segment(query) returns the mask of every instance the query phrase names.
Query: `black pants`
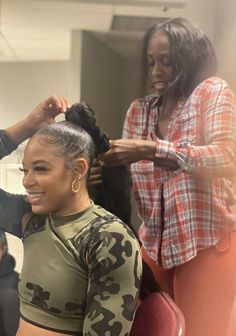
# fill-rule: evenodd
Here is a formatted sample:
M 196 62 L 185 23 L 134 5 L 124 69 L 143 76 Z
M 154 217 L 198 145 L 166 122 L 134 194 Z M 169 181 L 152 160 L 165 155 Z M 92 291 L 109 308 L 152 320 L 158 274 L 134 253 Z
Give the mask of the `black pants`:
M 18 328 L 20 314 L 19 311 L 19 301 L 18 294 L 17 290 L 13 289 L 7 289 L 0 292 L 0 335 L 3 336 L 15 336 Z

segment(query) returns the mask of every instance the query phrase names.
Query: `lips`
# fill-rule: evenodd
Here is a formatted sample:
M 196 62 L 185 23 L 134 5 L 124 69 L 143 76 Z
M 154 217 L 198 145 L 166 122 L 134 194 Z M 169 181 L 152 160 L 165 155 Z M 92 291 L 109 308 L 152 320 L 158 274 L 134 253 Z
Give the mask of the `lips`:
M 37 204 L 41 201 L 45 194 L 44 192 L 28 192 L 27 195 L 29 201 L 32 205 L 36 205 Z
M 155 90 L 160 91 L 161 91 L 166 87 L 166 83 L 162 81 L 155 81 L 157 82 L 153 82 L 153 86 Z

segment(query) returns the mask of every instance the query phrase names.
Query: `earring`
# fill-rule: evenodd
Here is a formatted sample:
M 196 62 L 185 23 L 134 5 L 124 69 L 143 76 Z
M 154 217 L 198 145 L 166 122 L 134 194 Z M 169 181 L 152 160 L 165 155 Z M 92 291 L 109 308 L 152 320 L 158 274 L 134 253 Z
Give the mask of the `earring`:
M 80 189 L 80 178 L 78 181 L 78 186 L 76 189 L 75 185 L 77 181 L 75 177 L 74 180 L 72 182 L 71 189 L 73 193 L 78 193 Z

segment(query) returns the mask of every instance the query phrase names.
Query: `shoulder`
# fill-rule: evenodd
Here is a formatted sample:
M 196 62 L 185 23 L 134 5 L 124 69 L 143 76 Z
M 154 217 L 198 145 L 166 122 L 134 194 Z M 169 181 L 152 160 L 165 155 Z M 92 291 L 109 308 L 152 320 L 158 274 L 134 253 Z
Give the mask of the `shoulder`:
M 214 91 L 229 90 L 231 91 L 231 89 L 228 83 L 223 79 L 219 77 L 213 76 L 214 77 L 210 77 L 201 82 L 197 87 L 197 89 L 210 91 Z
M 151 104 L 151 106 L 157 104 L 159 97 L 158 96 L 154 94 L 150 94 L 136 99 L 130 104 L 130 108 L 148 108 Z
M 90 229 L 91 235 L 96 234 L 108 232 L 106 233 L 117 236 L 117 234 L 122 235 L 128 239 L 134 239 L 136 240 L 135 236 L 133 232 L 128 225 L 127 225 L 121 220 L 113 214 L 106 210 L 100 206 L 96 205 L 94 205 L 93 213 L 94 217 L 90 225 Z

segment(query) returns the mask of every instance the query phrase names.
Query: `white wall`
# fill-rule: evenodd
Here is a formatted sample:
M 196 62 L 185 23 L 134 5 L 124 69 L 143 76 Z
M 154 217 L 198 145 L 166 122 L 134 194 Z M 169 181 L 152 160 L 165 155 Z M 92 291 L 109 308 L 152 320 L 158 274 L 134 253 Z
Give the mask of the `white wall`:
M 82 55 L 81 80 L 81 100 L 88 102 L 95 111 L 97 117 L 98 123 L 106 133 L 113 137 L 119 137 L 121 134 L 122 125 L 121 112 L 122 90 L 124 63 L 123 59 L 117 54 L 110 49 L 102 42 L 93 37 L 90 33 L 83 32 Z
M 228 81 L 236 93 L 236 73 L 235 69 L 236 51 L 235 36 L 236 38 L 236 4 L 235 0 L 227 0 L 227 3 L 220 0 L 216 0 L 217 2 L 217 8 L 215 24 L 215 36 L 214 41 L 216 48 L 219 64 L 219 73 L 222 77 Z
M 12 63 L 0 63 L 0 111 L 1 128 L 8 126 L 20 118 L 22 118 L 39 102 L 52 94 L 62 94 L 68 97 L 68 91 L 69 75 L 68 71 L 69 67 L 69 62 L 27 62 L 17 63 L 10 62 Z
M 2 130 L 15 122 L 23 118 L 42 100 L 53 94 L 69 96 L 69 62 L 18 62 L 12 63 L 0 63 L 0 126 Z M 16 158 L 14 154 L 2 161 L 5 162 L 16 162 Z

